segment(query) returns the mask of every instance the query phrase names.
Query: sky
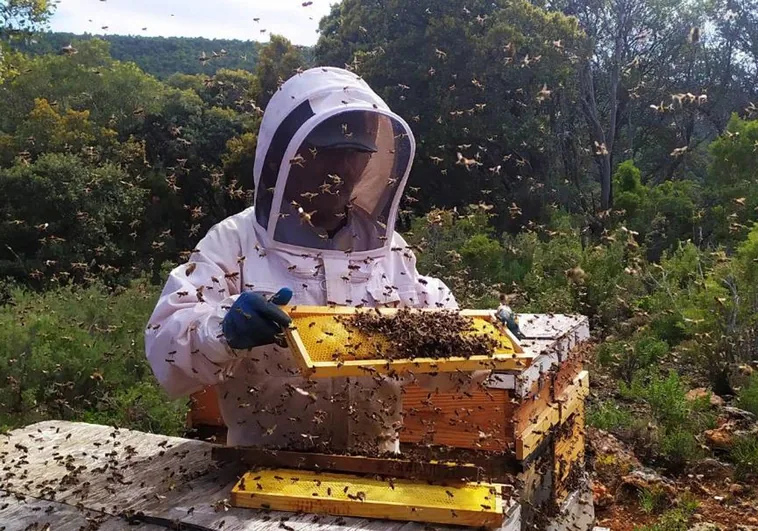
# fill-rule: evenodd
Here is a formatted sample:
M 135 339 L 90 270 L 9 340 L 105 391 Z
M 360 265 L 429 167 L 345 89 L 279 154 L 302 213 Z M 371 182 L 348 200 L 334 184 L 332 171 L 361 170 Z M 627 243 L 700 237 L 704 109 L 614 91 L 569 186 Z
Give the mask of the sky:
M 136 35 L 153 36 L 184 36 L 267 41 L 270 33 L 281 34 L 298 45 L 314 45 L 318 37 L 316 31 L 319 20 L 330 11 L 330 4 L 338 0 L 313 0 L 312 5 L 302 7 L 303 0 L 60 0 L 50 23 L 50 30 L 79 33 Z M 253 18 L 261 18 L 258 23 Z

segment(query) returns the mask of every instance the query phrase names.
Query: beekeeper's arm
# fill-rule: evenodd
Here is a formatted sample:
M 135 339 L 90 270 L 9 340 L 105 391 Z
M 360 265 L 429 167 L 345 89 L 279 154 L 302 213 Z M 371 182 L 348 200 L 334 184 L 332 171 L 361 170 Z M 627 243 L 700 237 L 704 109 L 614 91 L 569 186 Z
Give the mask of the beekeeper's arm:
M 172 398 L 188 395 L 208 385 L 214 385 L 225 379 L 224 368 L 239 355 L 244 355 L 244 349 L 272 342 L 275 335 L 290 319 L 273 302 L 287 303 L 292 292 L 276 294 L 281 300 L 268 301 L 258 294 L 247 292 L 240 295 L 238 258 L 242 255 L 236 223 L 233 219 L 228 219 L 213 227 L 198 245 L 189 262 L 176 268 L 171 272 L 148 324 L 145 341 L 147 357 L 158 380 Z

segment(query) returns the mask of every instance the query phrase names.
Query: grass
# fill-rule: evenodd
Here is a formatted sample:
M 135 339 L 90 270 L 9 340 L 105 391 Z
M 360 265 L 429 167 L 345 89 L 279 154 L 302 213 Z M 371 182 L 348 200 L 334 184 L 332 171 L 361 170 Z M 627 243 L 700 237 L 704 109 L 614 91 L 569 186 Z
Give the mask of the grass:
M 737 439 L 730 451 L 730 457 L 735 465 L 735 475 L 737 479 L 744 480 L 751 477 L 758 477 L 758 435 L 753 434 L 744 436 Z
M 754 373 L 746 385 L 740 390 L 737 404 L 740 408 L 750 412 L 758 416 L 758 374 Z
M 678 507 L 667 511 L 660 516 L 657 522 L 652 524 L 639 527 L 634 527 L 635 531 L 687 531 L 698 505 L 696 500 L 690 496 L 685 496 L 680 501 Z

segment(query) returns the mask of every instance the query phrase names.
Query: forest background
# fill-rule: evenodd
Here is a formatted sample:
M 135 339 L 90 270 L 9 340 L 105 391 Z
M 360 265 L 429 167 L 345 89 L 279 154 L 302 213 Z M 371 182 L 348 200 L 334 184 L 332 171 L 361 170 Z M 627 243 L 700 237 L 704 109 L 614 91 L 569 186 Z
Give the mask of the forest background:
M 42 0 L 0 0 L 0 430 L 50 418 L 90 421 L 170 434 L 183 433 L 186 401 L 169 402 L 154 381 L 143 351 L 143 330 L 166 275 L 216 222 L 251 205 L 255 136 L 266 104 L 283 80 L 312 65 L 336 65 L 357 72 L 410 124 L 418 140 L 418 153 L 401 213 L 400 229 L 419 250 L 419 270 L 444 278 L 464 308 L 492 308 L 503 291 L 518 312 L 582 313 L 591 319 L 595 347 L 592 352 L 593 392 L 588 420 L 592 428 L 631 448 L 640 463 L 679 478 L 714 458 L 729 470 L 728 483 L 743 486 L 758 475 L 758 318 L 758 5 L 748 0 L 469 0 L 342 0 L 320 24 L 320 39 L 314 48 L 297 47 L 276 34 L 266 43 L 185 38 L 96 37 L 42 32 L 53 8 Z M 667 510 L 660 488 L 642 488 L 637 517 L 652 529 L 685 529 L 699 509 L 686 495 Z M 612 485 L 624 463 L 602 455 L 594 461 L 598 483 Z M 751 492 L 734 490 L 735 503 Z

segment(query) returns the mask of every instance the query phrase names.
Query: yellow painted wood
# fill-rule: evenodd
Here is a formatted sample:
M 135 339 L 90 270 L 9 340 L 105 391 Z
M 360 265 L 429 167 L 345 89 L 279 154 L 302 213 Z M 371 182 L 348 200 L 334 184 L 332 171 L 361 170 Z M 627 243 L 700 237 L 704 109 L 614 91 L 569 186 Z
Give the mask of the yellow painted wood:
M 325 514 L 344 516 L 448 524 L 494 528 L 500 525 L 504 519 L 502 494 L 502 485 L 492 484 L 434 485 L 423 482 L 404 480 L 386 481 L 349 474 L 320 473 L 283 469 L 246 472 L 231 492 L 231 505 L 238 507 Z
M 584 401 L 589 393 L 589 371 L 582 371 L 557 399 L 538 413 L 534 423 L 529 425 L 520 433 L 516 437 L 516 457 L 521 460 L 525 459 L 533 452 L 554 426 L 565 423 L 576 411 L 584 408 Z
M 577 466 L 583 466 L 585 451 L 585 409 L 583 403 L 567 423 L 571 427 L 557 437 L 554 447 L 554 472 L 555 492 L 557 500 L 561 501 L 569 492 L 566 481 L 572 469 Z
M 559 423 L 560 419 L 560 411 L 557 403 L 551 403 L 540 412 L 535 423 L 527 427 L 516 439 L 516 455 L 517 459 L 522 460 L 529 456 L 546 436 L 553 427 Z
M 388 343 L 385 338 L 377 334 L 369 335 L 348 329 L 334 317 L 346 316 L 363 311 L 377 311 L 390 316 L 399 310 L 388 308 L 367 310 L 348 307 L 292 307 L 287 310 L 294 323 L 286 332 L 287 341 L 302 371 L 312 377 L 328 378 L 350 376 L 364 376 L 375 373 L 408 372 L 421 373 L 490 370 L 520 371 L 528 367 L 534 355 L 525 352 L 513 335 L 495 319 L 491 312 L 478 310 L 464 310 L 459 313 L 473 319 L 475 333 L 489 334 L 499 341 L 499 345 L 490 356 L 452 357 L 439 359 L 429 358 L 399 359 L 389 360 L 380 358 L 378 352 Z
M 589 372 L 585 370 L 579 373 L 575 378 L 573 382 L 561 395 L 558 400 L 560 407 L 560 423 L 564 422 L 581 407 L 583 407 L 584 401 L 589 394 Z

